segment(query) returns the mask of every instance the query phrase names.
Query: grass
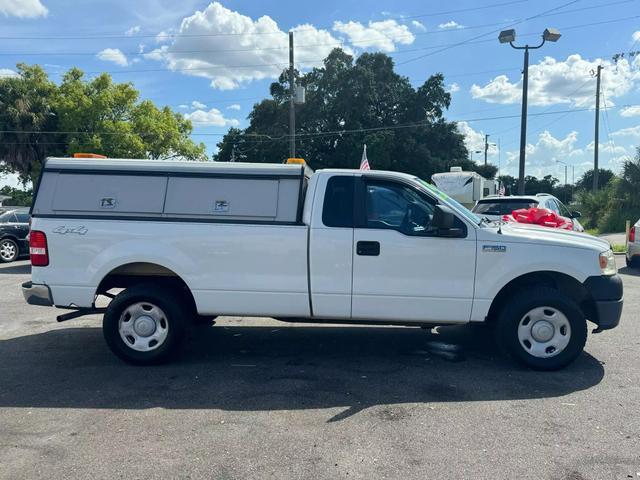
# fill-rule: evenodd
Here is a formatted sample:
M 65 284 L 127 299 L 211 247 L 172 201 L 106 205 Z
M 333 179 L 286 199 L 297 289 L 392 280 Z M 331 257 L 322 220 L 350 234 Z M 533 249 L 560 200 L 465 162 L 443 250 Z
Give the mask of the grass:
M 587 233 L 591 235 L 596 236 L 600 234 L 600 232 L 598 228 L 591 228 L 589 229 L 585 229 L 585 233 Z
M 616 253 L 626 253 L 627 249 L 625 244 L 613 244 L 612 247 L 613 252 Z

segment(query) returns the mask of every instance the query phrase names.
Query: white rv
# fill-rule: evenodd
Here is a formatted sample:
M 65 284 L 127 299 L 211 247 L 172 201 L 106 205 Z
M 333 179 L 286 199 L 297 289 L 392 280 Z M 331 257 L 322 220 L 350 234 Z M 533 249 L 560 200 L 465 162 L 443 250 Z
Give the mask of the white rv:
M 432 180 L 438 189 L 446 193 L 466 207 L 470 209 L 475 205 L 477 201 L 489 195 L 496 195 L 498 187 L 496 180 L 488 180 L 475 172 L 467 171 L 463 171 L 461 167 L 451 167 L 450 172 L 437 173 L 432 175 Z

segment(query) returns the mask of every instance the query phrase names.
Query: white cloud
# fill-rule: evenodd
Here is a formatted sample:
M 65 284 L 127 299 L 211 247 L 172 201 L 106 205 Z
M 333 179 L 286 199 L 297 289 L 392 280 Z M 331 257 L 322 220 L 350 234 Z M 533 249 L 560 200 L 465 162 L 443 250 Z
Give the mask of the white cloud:
M 636 125 L 638 126 L 624 128 L 613 132 L 611 134 L 612 137 L 630 137 L 640 139 L 640 125 Z
M 640 116 L 640 105 L 633 105 L 629 106 L 626 106 L 621 109 L 619 113 L 622 117 L 627 117 Z
M 184 116 L 195 124 L 201 126 L 215 126 L 219 127 L 230 126 L 238 126 L 240 122 L 236 119 L 231 119 L 225 118 L 223 114 L 217 108 L 213 108 L 207 111 L 201 110 L 197 110 Z
M 126 56 L 120 49 L 114 48 L 107 48 L 97 53 L 97 58 L 104 61 L 112 62 L 120 66 L 127 66 L 129 63 Z
M 182 104 L 178 105 L 178 108 L 183 109 L 188 109 L 189 107 L 190 106 L 185 104 Z
M 640 30 L 635 32 L 632 35 L 632 40 L 635 42 L 639 42 L 640 40 Z
M 175 32 L 180 35 L 171 36 L 174 31 L 170 29 L 160 34 L 158 39 L 162 42 L 170 42 L 145 55 L 149 59 L 161 61 L 171 70 L 180 70 L 185 74 L 210 79 L 212 87 L 225 90 L 237 88 L 241 85 L 253 81 L 276 77 L 288 66 L 288 33 L 280 28 L 270 16 L 262 16 L 256 20 L 229 9 L 217 2 L 213 2 L 203 9 L 183 19 L 179 27 Z M 340 43 L 329 31 L 317 29 L 310 25 L 301 25 L 295 28 L 296 60 L 299 68 L 318 64 L 336 46 Z
M 564 182 L 564 165 L 558 161 L 567 163 L 568 181 L 572 181 L 573 169 L 576 181 L 585 171 L 593 168 L 593 159 L 594 141 L 590 142 L 584 146 L 579 146 L 579 134 L 574 130 L 563 138 L 556 138 L 548 131 L 544 131 L 537 136 L 534 143 L 528 143 L 526 149 L 526 175 L 532 175 L 540 178 L 550 174 Z M 600 168 L 606 168 L 618 171 L 623 160 L 628 158 L 630 150 L 612 142 L 601 143 L 599 144 L 600 158 Z M 502 173 L 517 176 L 519 159 L 519 150 L 508 150 L 506 154 L 506 165 L 503 165 Z M 638 135 L 640 135 L 640 127 L 638 127 Z
M 453 83 L 449 85 L 448 90 L 449 93 L 454 93 L 460 90 L 460 88 L 459 84 L 455 83 Z
M 464 26 L 459 24 L 456 22 L 452 20 L 448 21 L 449 22 L 439 24 L 438 27 L 440 29 L 457 29 L 464 28 Z
M 198 109 L 201 110 L 206 108 L 207 106 L 207 105 L 203 103 L 196 100 L 195 100 L 193 101 L 192 101 L 191 105 L 194 109 Z
M 612 106 L 614 98 L 624 95 L 630 91 L 636 82 L 640 82 L 640 64 L 630 64 L 627 59 L 622 59 L 615 65 L 601 59 L 589 61 L 577 54 L 569 56 L 565 61 L 558 61 L 551 57 L 546 57 L 539 63 L 529 67 L 529 89 L 528 98 L 531 105 L 543 106 L 557 104 L 571 104 L 578 107 L 593 106 L 596 79 L 590 76 L 590 72 L 595 71 L 597 65 L 602 64 L 605 68 L 602 77 L 602 88 L 608 107 Z M 499 75 L 484 86 L 472 85 L 471 90 L 472 98 L 484 100 L 490 103 L 511 104 L 521 102 L 522 90 L 522 78 L 513 84 L 506 75 Z
M 141 30 L 141 26 L 140 28 L 139 24 L 128 29 L 125 33 L 126 36 L 132 36 L 140 32 Z
M 354 45 L 361 48 L 376 48 L 386 52 L 392 52 L 396 50 L 396 44 L 402 44 L 407 45 L 413 43 L 415 38 L 407 26 L 398 23 L 394 20 L 383 20 L 385 21 L 371 22 L 366 26 L 359 22 L 351 21 L 346 23 L 338 21 L 334 22 L 333 30 L 345 34 Z
M 0 78 L 5 78 L 18 77 L 19 75 L 17 72 L 11 69 L 4 68 L 0 68 Z
M 238 104 L 232 104 L 227 107 L 227 109 L 232 110 L 240 110 L 241 108 L 242 107 Z
M 484 154 L 485 140 L 485 133 L 482 131 L 475 131 L 466 121 L 457 121 L 458 130 L 463 134 L 465 138 L 464 142 L 467 149 L 473 154 L 476 152 L 480 151 Z M 493 155 L 498 153 L 497 145 L 489 141 L 488 155 Z
M 422 23 L 416 20 L 413 20 L 411 23 L 416 29 L 421 31 L 425 31 L 427 30 L 426 26 Z
M 48 15 L 48 9 L 42 4 L 40 0 L 0 0 L 0 12 L 5 16 L 14 16 L 20 18 L 30 18 L 43 17 Z

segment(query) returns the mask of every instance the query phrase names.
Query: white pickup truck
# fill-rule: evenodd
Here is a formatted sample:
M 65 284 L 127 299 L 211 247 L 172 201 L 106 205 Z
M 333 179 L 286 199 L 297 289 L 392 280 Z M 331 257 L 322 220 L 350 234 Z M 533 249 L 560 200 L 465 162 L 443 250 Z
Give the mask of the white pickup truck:
M 136 365 L 163 362 L 175 352 L 191 319 L 220 315 L 265 316 L 287 321 L 377 324 L 427 327 L 483 322 L 493 326 L 500 344 L 516 359 L 533 368 L 549 370 L 564 367 L 580 354 L 587 338 L 587 319 L 597 325 L 597 332 L 617 326 L 621 315 L 623 291 L 610 244 L 588 235 L 533 226 L 489 224 L 429 184 L 412 175 L 382 171 L 330 170 L 311 172 L 305 165 L 166 162 L 51 158 L 45 163 L 36 193 L 30 239 L 32 281 L 22 285 L 26 302 L 74 310 L 57 318 L 61 321 L 87 314 L 104 313 L 103 329 L 106 342 L 116 355 Z M 112 298 L 106 309 L 95 306 L 100 294 Z

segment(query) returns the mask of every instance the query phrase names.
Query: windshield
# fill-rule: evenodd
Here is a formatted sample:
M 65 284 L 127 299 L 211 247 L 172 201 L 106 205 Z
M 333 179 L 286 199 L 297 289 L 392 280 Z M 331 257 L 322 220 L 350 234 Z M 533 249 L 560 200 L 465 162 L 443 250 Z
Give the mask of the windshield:
M 477 216 L 457 201 L 424 180 L 417 177 L 414 177 L 419 184 L 424 187 L 438 198 L 444 200 L 453 207 L 456 211 L 462 215 L 469 221 L 477 225 L 481 225 L 481 217 Z
M 15 218 L 13 212 L 5 212 L 4 214 L 0 214 L 0 223 L 4 223 L 13 222 L 15 221 Z
M 486 201 L 480 200 L 474 207 L 472 211 L 477 214 L 494 215 L 510 215 L 515 210 L 526 208 L 531 208 L 536 206 L 538 202 L 528 199 L 514 199 L 512 200 L 506 199 L 504 200 L 491 200 Z

